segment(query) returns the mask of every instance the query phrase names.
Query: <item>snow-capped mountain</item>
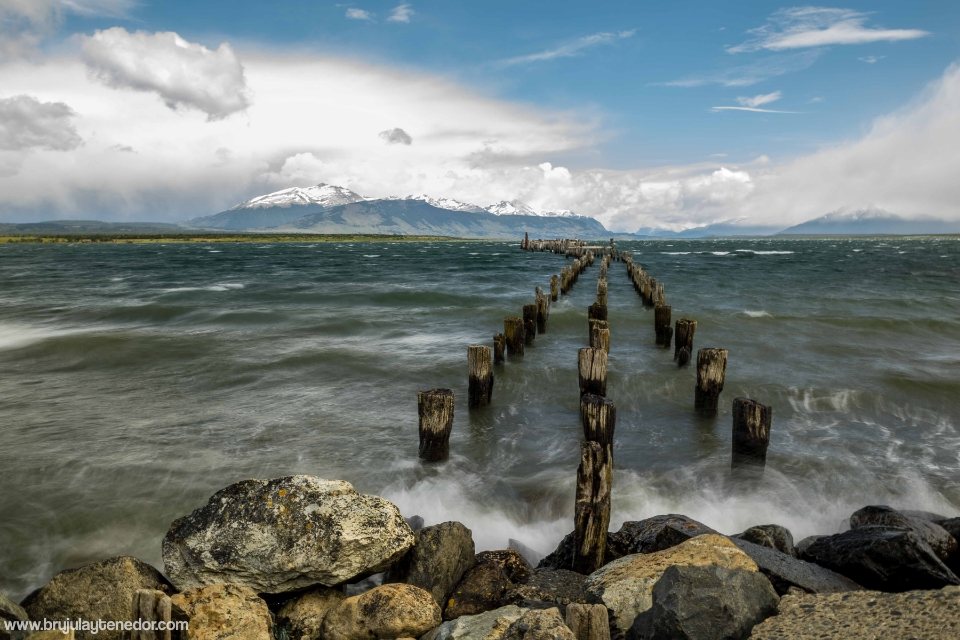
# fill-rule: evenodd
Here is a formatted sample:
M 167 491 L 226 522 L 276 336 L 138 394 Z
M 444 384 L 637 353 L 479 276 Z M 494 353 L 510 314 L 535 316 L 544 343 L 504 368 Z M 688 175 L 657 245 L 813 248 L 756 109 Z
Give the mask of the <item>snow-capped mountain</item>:
M 363 196 L 343 187 L 321 183 L 317 185 L 308 187 L 294 187 L 255 197 L 232 208 L 231 210 L 246 209 L 285 208 L 293 206 L 314 205 L 325 207 L 343 205 L 366 200 Z
M 486 211 L 495 215 L 514 215 L 537 216 L 542 215 L 524 202 L 517 200 L 510 201 L 502 201 L 486 207 Z
M 484 209 L 476 205 L 451 198 L 441 197 L 435 197 L 422 193 L 400 197 L 391 197 L 385 199 L 392 200 L 412 200 L 424 202 L 438 208 L 453 211 L 472 213 L 482 213 Z

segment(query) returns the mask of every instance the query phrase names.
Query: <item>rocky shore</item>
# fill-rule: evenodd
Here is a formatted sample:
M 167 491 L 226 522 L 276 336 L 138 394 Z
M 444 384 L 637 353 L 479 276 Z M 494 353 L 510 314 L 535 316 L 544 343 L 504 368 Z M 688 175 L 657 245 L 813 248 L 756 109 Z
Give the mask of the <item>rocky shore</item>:
M 194 638 L 201 640 L 357 640 L 392 638 L 484 640 L 726 639 L 889 638 L 939 639 L 960 637 L 960 518 L 869 505 L 851 515 L 849 531 L 794 541 L 789 530 L 769 523 L 729 537 L 685 516 L 670 514 L 627 523 L 609 534 L 604 566 L 587 576 L 572 571 L 573 535 L 566 536 L 553 553 L 540 559 L 519 543 L 514 548 L 476 553 L 470 530 L 458 521 L 426 526 L 416 515 L 406 518 L 386 499 L 357 493 L 348 482 L 305 476 L 239 482 L 214 494 L 204 506 L 173 522 L 162 542 L 163 572 L 133 557 L 117 557 L 61 572 L 17 605 L 0 594 L 0 622 L 57 620 L 187 622 L 189 631 L 75 631 L 75 638 Z M 64 638 L 60 632 L 9 631 L 0 624 L 0 638 Z

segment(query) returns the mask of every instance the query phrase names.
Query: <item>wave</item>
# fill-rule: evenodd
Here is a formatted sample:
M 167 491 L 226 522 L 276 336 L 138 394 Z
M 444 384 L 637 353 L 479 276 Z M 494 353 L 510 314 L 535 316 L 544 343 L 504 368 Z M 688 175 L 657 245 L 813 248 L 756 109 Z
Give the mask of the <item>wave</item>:
M 221 292 L 244 289 L 246 284 L 240 283 L 218 283 L 213 285 L 201 286 L 188 286 L 167 288 L 160 290 L 164 293 L 176 293 L 202 291 Z
M 763 310 L 745 310 L 741 312 L 744 315 L 751 318 L 773 318 L 772 314 L 767 311 Z
M 736 249 L 735 251 L 739 253 L 749 253 L 757 255 L 787 255 L 794 254 L 794 251 L 786 250 L 764 250 L 742 249 Z

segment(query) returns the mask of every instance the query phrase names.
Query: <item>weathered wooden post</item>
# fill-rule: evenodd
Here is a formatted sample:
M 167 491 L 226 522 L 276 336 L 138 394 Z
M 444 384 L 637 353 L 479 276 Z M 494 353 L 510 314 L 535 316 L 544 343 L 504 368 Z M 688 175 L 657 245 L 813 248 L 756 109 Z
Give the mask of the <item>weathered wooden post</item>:
M 608 321 L 608 310 L 606 305 L 598 303 L 593 303 L 588 308 L 588 320 L 597 320 Z
M 453 424 L 454 410 L 454 395 L 452 389 L 434 389 L 418 392 L 419 436 L 419 457 L 426 461 L 441 461 L 447 459 L 449 452 L 449 439 Z
M 476 345 L 469 345 L 468 350 L 468 406 L 472 408 L 486 405 L 491 402 L 494 379 L 492 368 L 492 361 L 491 350 L 488 346 Z
M 734 475 L 741 477 L 760 477 L 763 473 L 769 440 L 772 417 L 772 408 L 748 398 L 738 397 L 733 400 L 732 447 L 731 468 Z
M 536 296 L 537 316 L 537 333 L 542 334 L 546 332 L 546 325 L 549 312 L 549 301 L 548 299 L 540 287 L 536 287 L 535 292 Z
M 559 277 L 555 274 L 551 276 L 550 283 L 550 297 L 551 301 L 556 302 L 559 296 Z
M 612 455 L 611 448 L 592 441 L 582 441 L 581 446 L 581 459 L 577 474 L 577 485 L 575 503 L 574 555 L 573 570 L 583 574 L 589 574 L 601 567 L 604 561 L 610 516 L 612 473 Z
M 567 605 L 565 622 L 578 640 L 611 640 L 608 609 L 603 604 L 591 604 L 571 603 Z
M 170 640 L 186 636 L 185 633 L 178 632 L 174 633 L 170 625 L 173 615 L 172 603 L 170 597 L 162 591 L 151 589 L 138 589 L 134 594 L 132 600 L 132 620 L 148 621 L 152 623 L 163 623 L 155 626 L 162 626 L 163 630 L 153 629 L 154 625 L 143 625 L 151 628 L 132 631 L 128 637 L 132 640 Z M 63 634 L 63 638 L 74 637 L 72 633 L 68 636 Z
M 655 322 L 656 344 L 665 348 L 669 348 L 673 333 L 673 329 L 671 325 L 671 306 L 662 304 L 658 304 L 655 308 Z
M 590 320 L 590 334 L 589 343 L 591 347 L 602 349 L 608 353 L 610 349 L 610 337 L 609 322 L 602 320 Z
M 692 353 L 694 336 L 698 321 L 684 318 L 682 318 L 676 321 L 674 359 L 678 361 L 678 366 L 684 366 L 689 360 Z M 685 357 L 680 353 L 685 350 Z
M 608 283 L 606 279 L 599 279 L 597 286 L 597 304 L 601 305 L 605 308 L 607 305 Z
M 602 396 L 588 393 L 581 396 L 580 408 L 582 424 L 585 440 L 597 442 L 603 445 L 612 447 L 616 420 L 616 408 L 612 401 Z
M 587 393 L 605 397 L 606 391 L 607 369 L 607 352 L 602 349 L 594 348 L 581 348 L 578 352 L 578 359 L 579 385 L 581 396 Z
M 535 338 L 537 333 L 537 320 L 538 308 L 537 304 L 523 305 L 522 310 L 524 325 L 524 340 L 527 345 L 533 344 Z
M 703 348 L 698 351 L 697 364 L 697 382 L 695 392 L 695 407 L 703 416 L 715 416 L 717 412 L 718 399 L 724 385 L 725 373 L 728 351 L 721 348 Z
M 525 336 L 524 321 L 522 317 L 513 316 L 505 318 L 504 323 L 504 333 L 506 345 L 506 351 L 508 355 L 513 356 L 517 355 L 521 357 L 524 353 Z
M 523 241 L 522 242 L 522 249 L 524 250 L 528 250 L 529 248 L 529 236 L 528 232 L 525 232 Z
M 506 343 L 505 335 L 501 333 L 496 333 L 493 338 L 494 350 L 494 363 L 497 364 L 503 363 L 505 359 L 504 355 Z

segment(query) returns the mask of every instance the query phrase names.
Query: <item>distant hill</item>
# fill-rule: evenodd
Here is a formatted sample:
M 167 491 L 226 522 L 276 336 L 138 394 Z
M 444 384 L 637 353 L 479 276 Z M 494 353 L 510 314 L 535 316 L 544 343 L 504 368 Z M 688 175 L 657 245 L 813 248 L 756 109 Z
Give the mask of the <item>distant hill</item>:
M 774 226 L 742 225 L 732 222 L 723 222 L 677 231 L 673 231 L 668 229 L 647 227 L 638 229 L 633 235 L 645 238 L 659 238 L 668 239 L 672 238 L 683 239 L 738 236 L 766 236 L 776 234 L 781 228 Z
M 903 235 L 960 233 L 960 223 L 930 218 L 924 219 L 909 219 L 878 209 L 863 209 L 852 211 L 836 211 L 781 231 L 778 235 Z
M 122 235 L 145 234 L 163 234 L 186 233 L 186 229 L 176 224 L 144 222 L 125 222 L 115 223 L 92 220 L 56 220 L 50 221 L 27 223 L 0 223 L 0 234 L 11 235 L 83 235 L 113 234 Z

